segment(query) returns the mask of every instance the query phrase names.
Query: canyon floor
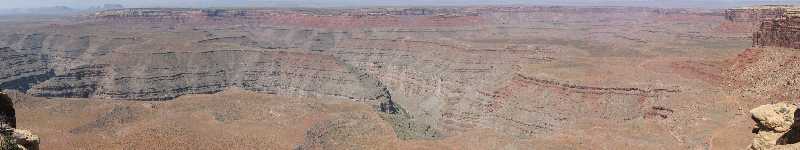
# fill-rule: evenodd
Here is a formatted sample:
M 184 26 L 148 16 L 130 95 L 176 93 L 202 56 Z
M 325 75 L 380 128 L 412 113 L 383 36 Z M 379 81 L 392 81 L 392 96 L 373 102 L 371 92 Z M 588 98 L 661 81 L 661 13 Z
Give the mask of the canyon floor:
M 752 123 L 746 111 L 775 99 L 798 97 L 793 90 L 796 50 L 776 48 L 751 48 L 752 25 L 732 23 L 716 13 L 667 13 L 648 8 L 562 8 L 569 11 L 491 11 L 468 17 L 388 18 L 401 24 L 372 24 L 367 16 L 362 24 L 336 25 L 323 17 L 297 18 L 285 22 L 255 23 L 208 22 L 188 23 L 150 19 L 124 20 L 82 20 L 74 18 L 7 18 L 0 21 L 0 85 L 15 101 L 18 125 L 40 135 L 42 149 L 740 149 L 750 144 Z

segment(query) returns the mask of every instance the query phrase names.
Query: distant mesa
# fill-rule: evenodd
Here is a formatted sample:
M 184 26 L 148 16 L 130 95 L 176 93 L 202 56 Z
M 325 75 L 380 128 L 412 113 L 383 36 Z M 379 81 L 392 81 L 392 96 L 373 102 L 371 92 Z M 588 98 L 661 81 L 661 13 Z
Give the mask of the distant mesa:
M 484 21 L 475 10 L 470 9 L 448 8 L 381 8 L 359 9 L 314 9 L 286 8 L 282 9 L 276 8 L 128 8 L 124 9 L 112 9 L 99 11 L 86 18 L 97 22 L 116 23 L 216 23 L 223 22 L 250 23 L 315 27 L 347 27 L 351 28 L 362 27 L 387 26 L 464 26 L 478 24 Z

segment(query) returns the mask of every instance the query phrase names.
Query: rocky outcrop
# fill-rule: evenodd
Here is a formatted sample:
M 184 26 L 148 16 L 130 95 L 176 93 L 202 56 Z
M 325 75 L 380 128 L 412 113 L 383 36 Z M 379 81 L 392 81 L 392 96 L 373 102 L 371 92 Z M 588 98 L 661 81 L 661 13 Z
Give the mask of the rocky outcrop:
M 798 120 L 796 117 L 798 108 L 795 104 L 781 103 L 769 104 L 758 107 L 750 111 L 752 118 L 756 123 L 753 133 L 756 133 L 750 148 L 754 150 L 773 150 L 796 149 L 800 148 L 800 144 L 795 144 L 800 141 L 800 129 L 798 129 Z
M 24 150 L 39 150 L 39 140 L 38 136 L 32 134 L 30 131 L 18 129 L 15 129 L 16 126 L 15 111 L 13 107 L 13 103 L 9 96 L 4 93 L 0 92 L 0 149 L 7 150 L 19 149 Z

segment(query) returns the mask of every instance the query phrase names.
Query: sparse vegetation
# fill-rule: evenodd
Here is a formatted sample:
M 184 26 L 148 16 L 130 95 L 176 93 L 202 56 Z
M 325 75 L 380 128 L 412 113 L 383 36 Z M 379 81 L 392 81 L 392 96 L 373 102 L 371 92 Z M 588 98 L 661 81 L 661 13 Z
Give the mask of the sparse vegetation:
M 0 135 L 2 139 L 2 143 L 0 143 L 0 150 L 24 150 L 16 144 L 17 143 L 14 139 L 11 134 L 7 134 L 3 133 L 5 134 Z

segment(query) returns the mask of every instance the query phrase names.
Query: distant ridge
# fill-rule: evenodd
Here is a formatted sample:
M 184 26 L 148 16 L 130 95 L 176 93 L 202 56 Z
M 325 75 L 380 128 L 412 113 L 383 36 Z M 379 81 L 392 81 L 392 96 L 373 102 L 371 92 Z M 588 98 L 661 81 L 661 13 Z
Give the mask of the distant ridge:
M 180 0 L 161 0 L 144 2 L 134 1 L 128 1 L 117 4 L 108 4 L 111 5 L 124 5 L 130 7 L 188 7 L 195 8 L 218 7 L 317 7 L 321 8 L 326 7 L 382 7 L 405 6 L 463 6 L 486 5 L 546 5 L 550 6 L 554 5 L 565 6 L 624 6 L 647 7 L 676 8 L 705 8 L 720 9 L 754 5 L 777 4 L 800 4 L 800 1 L 792 0 L 439 0 L 435 1 L 427 0 L 383 0 L 373 1 L 351 0 L 227 0 L 223 1 L 217 0 L 193 0 L 192 3 L 181 2 Z M 25 9 L 40 7 L 65 6 L 72 8 L 79 8 L 79 10 L 96 8 L 106 5 L 102 0 L 93 2 L 63 2 L 56 4 L 45 5 L 19 0 L 16 5 L 8 4 L 0 7 L 13 8 L 27 8 Z
M 0 9 L 0 14 L 19 14 L 38 15 L 68 15 L 76 13 L 80 11 L 66 6 L 54 6 L 52 7 L 28 8 L 3 9 Z

